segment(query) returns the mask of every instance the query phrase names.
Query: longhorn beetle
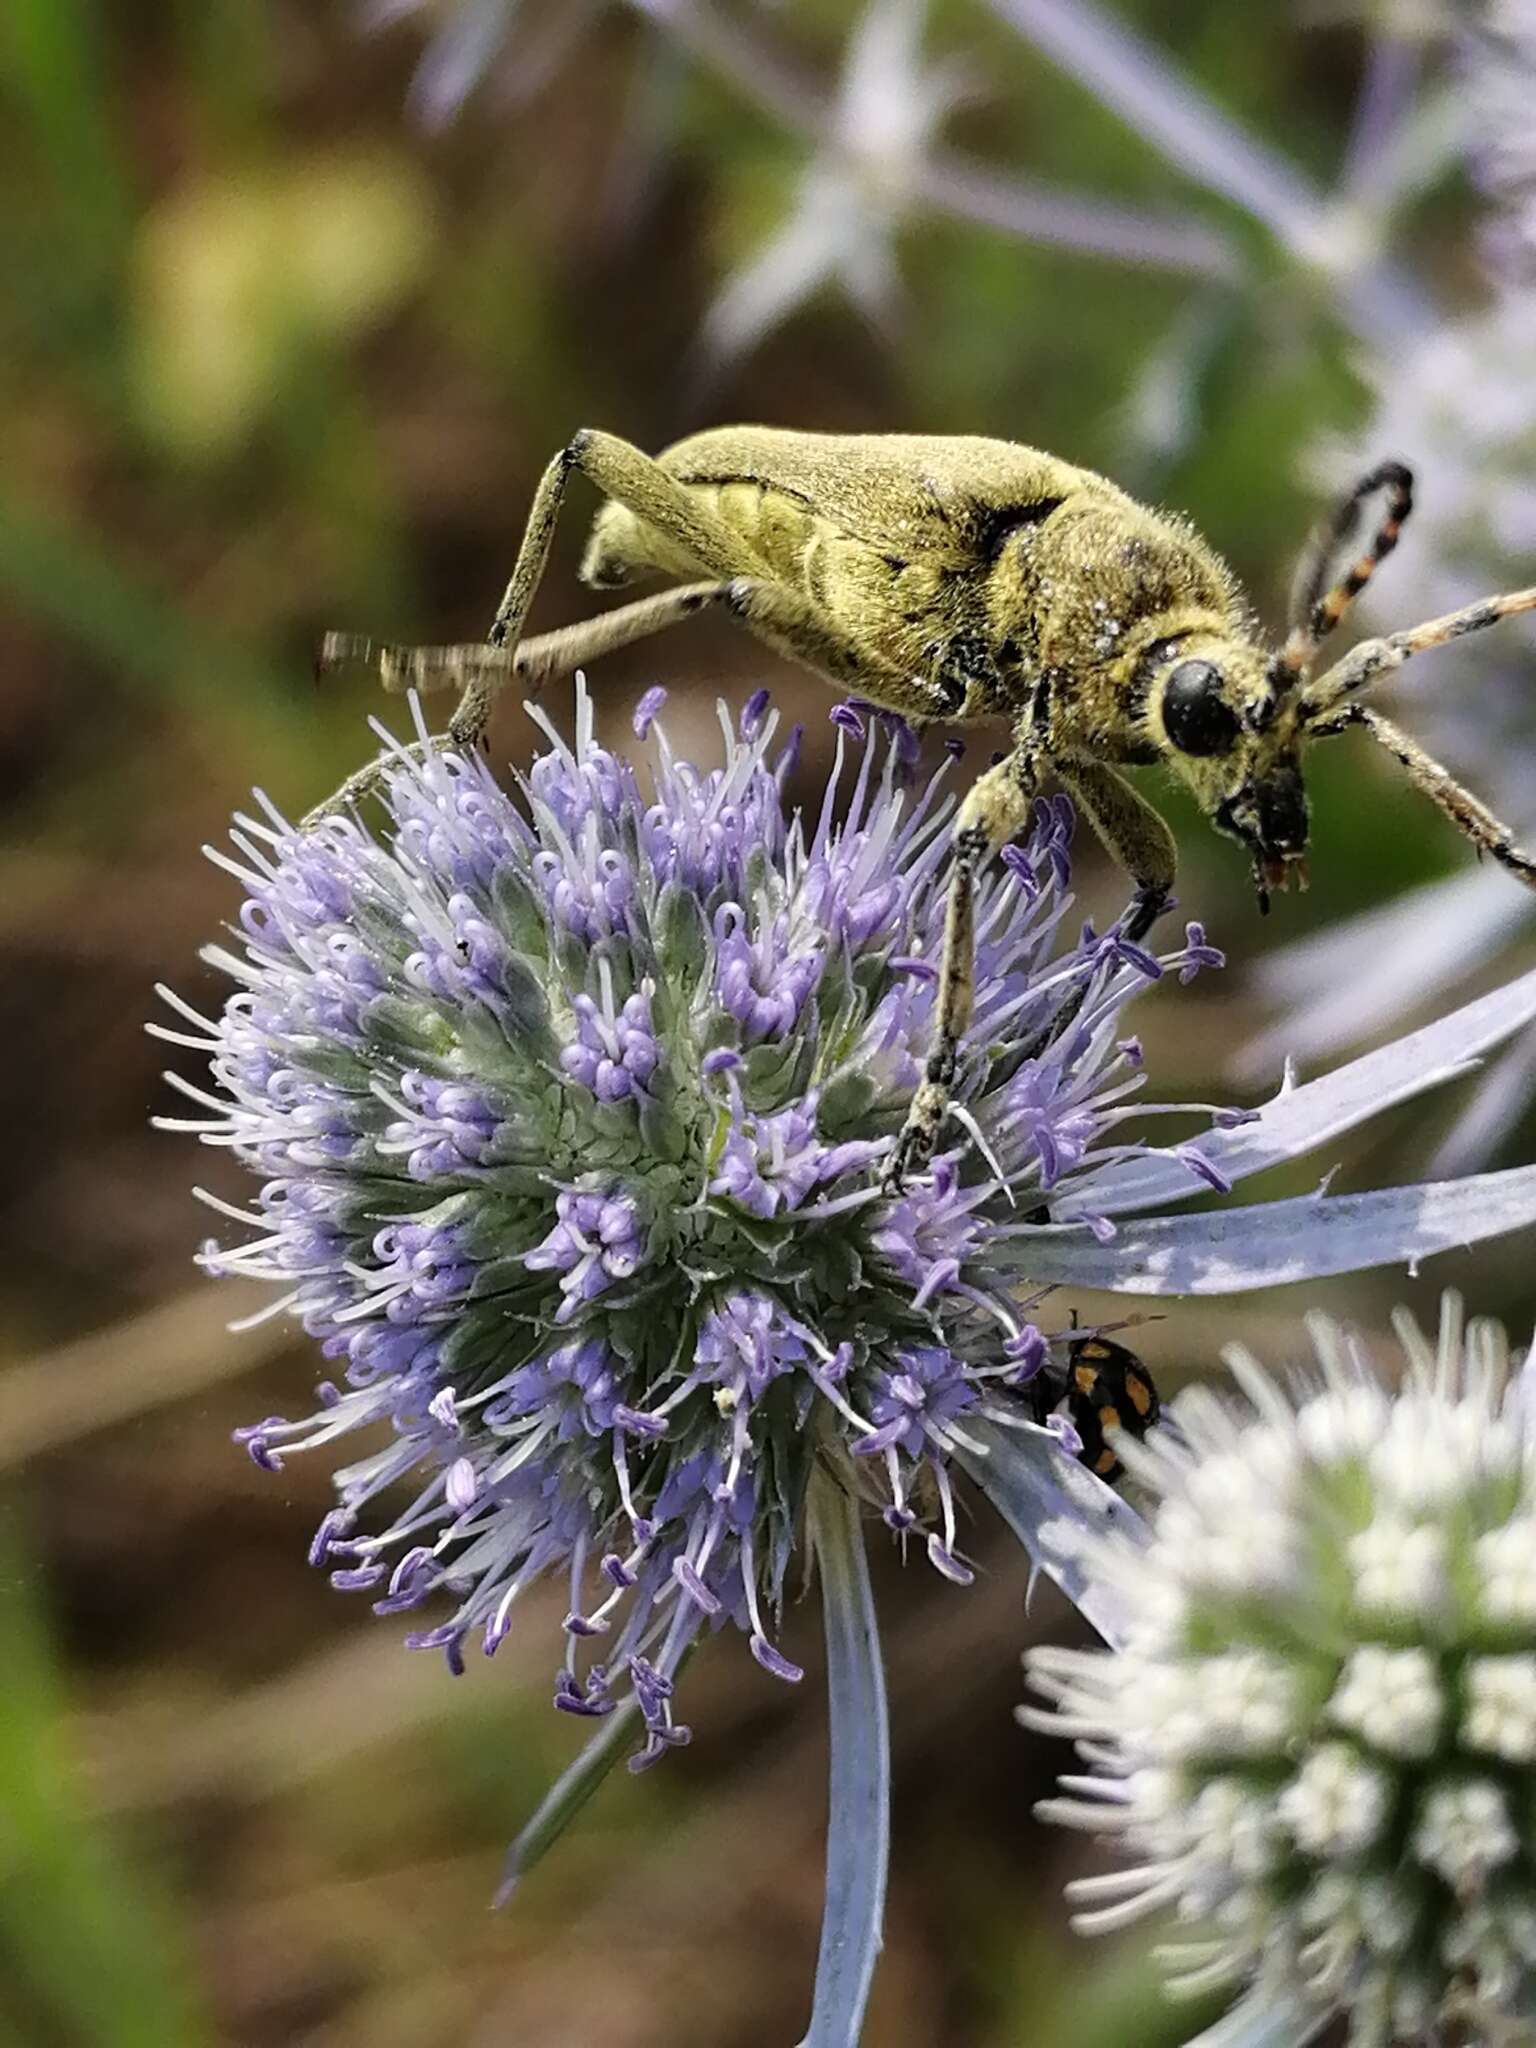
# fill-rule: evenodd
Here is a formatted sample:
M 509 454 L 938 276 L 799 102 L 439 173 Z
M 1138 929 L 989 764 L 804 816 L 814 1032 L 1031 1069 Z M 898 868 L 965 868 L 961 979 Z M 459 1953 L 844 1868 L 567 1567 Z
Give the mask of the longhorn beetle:
M 1412 506 L 1412 475 L 1400 462 L 1383 462 L 1361 479 L 1309 541 L 1294 581 L 1286 640 L 1269 648 L 1231 573 L 1186 519 L 1144 508 L 1107 479 L 1025 446 L 975 437 L 842 436 L 739 426 L 696 433 L 653 458 L 602 430 L 581 430 L 546 467 L 488 644 L 408 648 L 335 633 L 325 637 L 319 664 L 371 663 L 388 689 L 460 689 L 446 739 L 459 750 L 481 743 L 496 693 L 512 676 L 529 687 L 689 617 L 719 607 L 769 647 L 913 723 L 1009 718 L 1013 749 L 975 782 L 956 815 L 934 1043 L 886 1174 L 892 1186 L 932 1153 L 973 1006 L 973 899 L 978 868 L 1026 825 L 1033 796 L 1048 773 L 1063 783 L 1135 888 L 1119 930 L 1142 938 L 1169 902 L 1177 855 L 1170 829 L 1118 769 L 1161 762 L 1188 786 L 1215 826 L 1248 849 L 1261 911 L 1294 872 L 1302 884 L 1309 822 L 1300 761 L 1307 743 L 1358 727 L 1384 748 L 1472 843 L 1536 889 L 1536 861 L 1489 810 L 1397 725 L 1358 701 L 1362 691 L 1418 653 L 1536 607 L 1536 588 L 1496 597 L 1411 629 L 1361 643 L 1319 677 L 1311 674 L 1319 649 L 1394 545 Z M 604 495 L 579 572 L 587 585 L 605 590 L 658 571 L 673 587 L 526 642 L 521 634 L 571 475 L 579 471 Z M 1338 581 L 1330 581 L 1369 500 L 1386 501 L 1372 541 Z M 377 784 L 379 762 L 354 775 L 323 810 L 350 803 Z

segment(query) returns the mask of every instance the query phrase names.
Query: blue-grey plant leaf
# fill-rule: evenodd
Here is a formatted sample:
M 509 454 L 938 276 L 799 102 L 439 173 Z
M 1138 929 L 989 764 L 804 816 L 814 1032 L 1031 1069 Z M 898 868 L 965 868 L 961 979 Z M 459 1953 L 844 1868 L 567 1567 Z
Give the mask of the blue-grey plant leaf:
M 1389 1265 L 1404 1265 L 1413 1273 L 1425 1258 L 1536 1225 L 1536 1166 L 1442 1182 L 1419 1184 L 1344 1196 L 1311 1195 L 1191 1216 L 1144 1218 L 1125 1225 L 1106 1243 L 1085 1229 L 1057 1226 L 1030 1233 L 1026 1263 L 1032 1280 L 1142 1295 L 1221 1295 Z
M 1066 1531 L 1122 1532 L 1131 1541 L 1145 1536 L 1141 1518 L 1128 1502 L 1080 1463 L 1063 1458 L 1059 1445 L 1039 1432 L 1017 1430 L 986 1420 L 973 1422 L 967 1431 L 968 1444 L 958 1447 L 955 1455 L 990 1503 L 1024 1545 L 1037 1568 L 1045 1572 L 1113 1647 L 1125 1641 L 1134 1608 L 1119 1586 L 1090 1572 Z
M 1220 2020 L 1190 2039 L 1185 2048 L 1305 2048 L 1332 2023 L 1329 2012 L 1309 2013 L 1276 1994 L 1252 1992 L 1240 1998 Z
M 1195 1141 L 1202 1157 L 1229 1183 L 1306 1154 L 1391 1106 L 1464 1075 L 1483 1056 L 1536 1017 L 1536 974 L 1535 970 L 1392 1043 L 1344 1065 L 1316 1081 L 1285 1088 L 1249 1120 L 1233 1128 L 1212 1128 Z M 1158 1208 L 1202 1192 L 1192 1181 L 1181 1150 L 1159 1155 L 1149 1150 L 1107 1167 L 1052 1204 L 1052 1218 L 1064 1223 L 1082 1215 L 1110 1216 Z
M 826 1642 L 830 1767 L 826 1903 L 822 1923 L 812 2019 L 800 2048 L 857 2048 L 874 1968 L 881 1947 L 889 1850 L 889 1741 L 887 1708 L 875 1610 L 857 1501 L 819 1471 L 812 1483 L 811 1533 L 820 1577 Z

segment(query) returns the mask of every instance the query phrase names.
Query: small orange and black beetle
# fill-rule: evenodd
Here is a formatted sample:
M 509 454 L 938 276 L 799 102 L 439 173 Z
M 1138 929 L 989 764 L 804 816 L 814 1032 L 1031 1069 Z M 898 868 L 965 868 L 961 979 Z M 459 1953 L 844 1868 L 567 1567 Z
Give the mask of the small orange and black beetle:
M 1124 1470 L 1105 1433 L 1118 1427 L 1140 1441 L 1160 1417 L 1160 1402 L 1155 1385 L 1144 1362 L 1131 1349 L 1100 1335 L 1090 1334 L 1077 1339 L 1070 1345 L 1065 1380 L 1043 1374 L 1035 1392 L 1042 1418 L 1062 1401 L 1082 1443 L 1078 1460 L 1107 1483 L 1115 1483 Z

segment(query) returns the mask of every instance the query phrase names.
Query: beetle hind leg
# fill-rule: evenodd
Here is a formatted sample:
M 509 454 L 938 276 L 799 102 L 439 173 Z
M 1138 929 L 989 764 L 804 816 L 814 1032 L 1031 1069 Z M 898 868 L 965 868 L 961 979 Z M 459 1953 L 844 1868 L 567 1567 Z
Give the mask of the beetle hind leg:
M 549 462 L 539 482 L 511 575 L 477 661 L 465 647 L 431 651 L 454 659 L 417 664 L 429 684 L 450 681 L 455 667 L 462 676 L 462 693 L 448 726 L 449 744 L 464 751 L 481 745 L 498 691 L 515 670 L 526 617 L 545 567 L 571 475 L 580 470 L 602 494 L 666 536 L 669 545 L 706 575 L 723 581 L 760 575 L 763 567 L 747 543 L 690 494 L 685 485 L 644 452 L 616 436 L 583 428 Z M 323 815 L 376 790 L 385 764 L 377 762 L 354 775 L 314 816 Z M 378 665 L 387 683 L 410 666 L 411 650 L 381 649 Z M 321 657 L 353 658 L 360 644 L 349 636 L 329 636 Z M 596 621 L 590 630 L 602 637 Z M 560 651 L 568 656 L 570 641 Z

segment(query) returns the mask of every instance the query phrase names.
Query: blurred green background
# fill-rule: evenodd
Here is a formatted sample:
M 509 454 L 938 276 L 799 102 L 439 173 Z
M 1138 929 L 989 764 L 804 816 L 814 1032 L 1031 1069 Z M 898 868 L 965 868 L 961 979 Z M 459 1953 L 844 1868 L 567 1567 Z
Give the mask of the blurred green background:
M 302 1561 L 327 1497 L 319 1460 L 265 1478 L 228 1441 L 235 1424 L 302 1403 L 319 1364 L 282 1323 L 224 1333 L 258 1298 L 195 1277 L 193 1178 L 238 1195 L 234 1168 L 146 1125 L 171 1104 L 141 1025 L 162 976 L 196 1002 L 219 998 L 195 951 L 236 908 L 232 884 L 197 856 L 254 781 L 297 813 L 361 760 L 375 703 L 365 680 L 314 684 L 310 652 L 331 625 L 435 641 L 484 631 L 540 467 L 577 425 L 599 423 L 652 447 L 709 421 L 995 434 L 1040 443 L 1192 513 L 1274 617 L 1313 503 L 1301 470 L 1312 437 L 1366 426 L 1357 284 L 1400 259 L 1454 308 L 1478 301 L 1474 194 L 1451 152 L 1433 147 L 1352 257 L 1320 262 L 1183 170 L 980 0 L 906 9 L 942 105 L 929 188 L 915 189 L 902 105 L 849 90 L 849 49 L 873 18 L 845 0 L 712 7 L 478 3 L 478 26 L 507 31 L 460 109 L 435 119 L 419 67 L 453 7 L 370 26 L 350 0 L 9 0 L 0 14 L 0 778 L 5 1247 L 0 1406 L 0 2043 L 386 2047 L 505 2043 L 780 2048 L 804 2025 L 819 1913 L 824 1738 L 815 1679 L 790 1696 L 724 1642 L 689 1674 L 693 1749 L 639 1783 L 620 1776 L 508 1912 L 487 1911 L 504 1845 L 581 1733 L 547 1705 L 558 1600 L 530 1612 L 520 1641 L 455 1683 Z M 876 1548 L 892 1675 L 898 1801 L 888 1943 L 868 2029 L 870 2048 L 1102 2048 L 1178 2041 L 1190 2016 L 1160 2007 L 1140 1943 L 1086 1946 L 1067 1933 L 1060 1884 L 1093 1853 L 1029 1817 L 1065 1757 L 1011 1723 L 1025 1638 L 1074 1626 L 981 1522 L 970 1539 L 987 1570 L 966 1594 Z M 1142 1003 L 1155 1095 L 1232 1099 L 1227 1058 L 1262 1019 L 1242 971 L 1260 949 L 1465 860 L 1461 846 L 1356 752 L 1317 772 L 1316 887 L 1259 930 L 1240 859 L 1181 811 L 1184 903 L 1232 953 L 1232 971 Z M 1321 188 L 1333 185 L 1382 38 L 1433 64 L 1402 17 L 1199 0 L 1124 8 L 1195 87 Z M 1521 1251 L 1505 1245 L 1409 1284 L 1397 1276 L 1169 1314 L 1142 1346 L 1170 1387 L 1239 1335 L 1279 1358 L 1316 1300 L 1379 1327 L 1386 1304 L 1460 1280 L 1479 1307 L 1530 1318 Z M 806 788 L 825 759 L 825 695 L 713 625 L 613 657 L 592 680 L 616 734 L 638 691 L 663 678 L 685 734 L 764 679 L 810 724 Z M 1019 233 L 1024 181 L 1169 218 L 1188 239 L 1182 263 L 1118 260 Z M 861 200 L 847 261 L 753 330 L 741 283 L 833 176 Z M 1340 1150 L 1351 1186 L 1411 1176 L 1447 1108 L 1433 1102 Z M 585 502 L 560 533 L 535 626 L 576 618 Z M 818 1668 L 814 1601 L 790 1620 L 786 1650 Z M 531 728 L 504 704 L 494 752 L 525 758 Z M 1085 900 L 1106 914 L 1116 886 L 1084 849 Z M 892 288 L 858 277 L 886 242 Z M 846 155 L 815 140 L 830 106 Z M 897 140 L 858 156 L 885 114 Z

